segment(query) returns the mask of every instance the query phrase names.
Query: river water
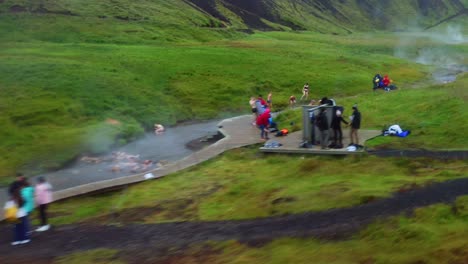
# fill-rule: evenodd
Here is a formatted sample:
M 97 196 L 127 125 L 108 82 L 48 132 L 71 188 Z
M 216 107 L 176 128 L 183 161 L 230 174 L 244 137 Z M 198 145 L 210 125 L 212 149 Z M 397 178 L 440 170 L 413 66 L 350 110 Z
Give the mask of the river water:
M 436 83 L 445 83 L 454 82 L 459 74 L 466 72 L 468 72 L 468 65 L 447 65 L 444 67 L 442 67 L 435 70 L 432 74 L 432 76 Z
M 153 133 L 148 133 L 143 137 L 118 149 L 113 150 L 114 153 L 119 152 L 129 156 L 136 156 L 136 159 L 127 158 L 120 160 L 113 159 L 111 153 L 97 157 L 97 156 L 90 157 L 94 160 L 101 159 L 99 163 L 84 161 L 80 159 L 71 164 L 66 168 L 50 173 L 35 176 L 29 179 L 31 183 L 35 183 L 35 179 L 40 176 L 45 176 L 53 186 L 55 191 L 94 182 L 111 179 L 142 172 L 154 169 L 158 167 L 158 163 L 170 163 L 181 159 L 193 153 L 195 151 L 187 148 L 186 144 L 191 141 L 218 133 L 218 123 L 222 120 L 214 120 L 193 124 L 189 124 L 166 128 L 166 130 L 163 134 L 157 135 Z M 6 199 L 7 191 L 7 187 L 0 189 L 0 200 Z M 129 160 L 138 162 L 139 168 L 133 171 L 134 166 L 125 166 L 131 161 Z M 154 162 L 145 169 L 141 165 L 144 160 L 150 160 Z M 118 166 L 120 170 L 112 170 Z

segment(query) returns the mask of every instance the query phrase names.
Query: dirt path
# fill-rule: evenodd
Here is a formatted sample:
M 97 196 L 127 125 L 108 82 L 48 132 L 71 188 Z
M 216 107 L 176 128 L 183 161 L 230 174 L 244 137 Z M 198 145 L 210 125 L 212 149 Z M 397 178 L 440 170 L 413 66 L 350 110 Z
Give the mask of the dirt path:
M 453 159 L 465 160 L 468 159 L 468 151 L 464 150 L 445 150 L 447 151 L 439 150 L 434 151 L 421 149 L 409 150 L 387 149 L 381 150 L 368 150 L 367 152 L 372 155 L 375 155 L 381 157 L 396 157 L 419 158 L 425 158 L 440 159 L 444 160 Z
M 315 237 L 323 239 L 342 239 L 358 231 L 369 223 L 378 219 L 409 212 L 416 208 L 437 203 L 451 203 L 459 196 L 468 194 L 468 178 L 464 178 L 435 184 L 422 188 L 396 194 L 390 198 L 375 201 L 364 205 L 348 208 L 275 217 L 247 220 L 232 221 L 188 222 L 136 225 L 128 225 L 120 227 L 112 226 L 70 225 L 55 228 L 47 232 L 33 235 L 33 241 L 29 244 L 13 248 L 9 245 L 10 239 L 11 227 L 3 225 L 0 229 L 1 235 L 0 242 L 0 263 L 46 263 L 55 257 L 75 252 L 99 248 L 109 248 L 131 252 L 149 251 L 152 255 L 163 254 L 167 248 L 182 248 L 190 244 L 208 241 L 217 241 L 236 240 L 251 244 L 263 243 L 281 237 Z

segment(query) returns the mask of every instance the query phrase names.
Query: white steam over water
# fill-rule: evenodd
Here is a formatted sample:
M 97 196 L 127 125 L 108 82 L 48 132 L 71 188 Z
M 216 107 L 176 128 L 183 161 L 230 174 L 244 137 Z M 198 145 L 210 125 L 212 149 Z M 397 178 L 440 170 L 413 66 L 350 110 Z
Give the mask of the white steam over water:
M 394 51 L 395 56 L 416 62 L 421 64 L 434 66 L 437 68 L 433 73 L 433 77 L 436 82 L 443 83 L 454 81 L 459 73 L 468 71 L 468 67 L 465 63 L 466 59 L 466 55 L 459 46 L 468 44 L 468 36 L 464 34 L 463 27 L 459 25 L 449 25 L 442 30 L 434 32 L 426 32 L 420 31 L 405 33 L 399 33 L 399 42 Z

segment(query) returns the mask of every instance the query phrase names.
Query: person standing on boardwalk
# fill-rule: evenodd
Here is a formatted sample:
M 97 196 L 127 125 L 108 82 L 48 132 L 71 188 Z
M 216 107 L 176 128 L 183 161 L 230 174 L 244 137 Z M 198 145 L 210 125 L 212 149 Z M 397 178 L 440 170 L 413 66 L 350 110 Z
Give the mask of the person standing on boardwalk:
M 358 129 L 359 130 L 360 129 L 361 119 L 361 114 L 358 109 L 357 105 L 356 104 L 352 106 L 353 112 L 350 118 L 351 120 L 351 124 L 350 137 L 351 145 L 359 145 Z
M 262 140 L 268 140 L 269 124 L 270 113 L 270 109 L 267 108 L 264 113 L 260 114 L 257 119 L 256 123 L 261 132 L 260 135 Z
M 256 103 L 256 101 L 255 97 L 252 96 L 249 101 L 249 104 L 251 108 L 251 110 L 253 117 L 252 124 L 255 125 L 256 125 L 256 120 L 258 116 L 258 111 Z
M 303 93 L 300 100 L 302 101 L 304 97 L 307 101 L 308 100 L 309 92 L 309 84 L 307 83 L 303 86 L 302 93 Z
M 46 181 L 44 177 L 39 177 L 38 179 L 38 183 L 35 188 L 35 199 L 36 203 L 39 207 L 39 217 L 41 222 L 41 226 L 35 230 L 38 232 L 47 231 L 50 227 L 50 226 L 47 221 L 47 210 L 48 204 L 52 202 L 52 186 Z
M 331 123 L 331 127 L 333 130 L 334 134 L 334 138 L 333 142 L 334 148 L 341 148 L 343 147 L 342 138 L 342 133 L 341 122 L 346 123 L 344 124 L 348 125 L 348 122 L 347 122 L 343 119 L 341 110 L 337 109 Z
M 318 129 L 319 127 L 320 133 L 320 139 L 321 149 L 328 149 L 329 133 L 329 128 L 328 119 L 326 115 L 326 110 L 325 108 L 321 108 L 318 116 L 316 122 Z

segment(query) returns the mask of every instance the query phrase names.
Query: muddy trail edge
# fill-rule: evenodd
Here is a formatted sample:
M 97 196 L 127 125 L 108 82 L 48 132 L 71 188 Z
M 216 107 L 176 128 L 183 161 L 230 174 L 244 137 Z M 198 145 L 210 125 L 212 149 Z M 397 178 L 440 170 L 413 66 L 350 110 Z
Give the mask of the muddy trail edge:
M 194 243 L 200 243 L 210 241 L 218 241 L 237 240 L 244 243 L 254 244 L 263 243 L 282 237 L 313 237 L 330 240 L 344 239 L 360 230 L 368 224 L 376 220 L 404 213 L 410 213 L 413 209 L 438 203 L 451 203 L 459 196 L 468 194 L 468 177 L 439 183 L 432 184 L 426 187 L 398 193 L 389 198 L 377 200 L 366 204 L 348 208 L 336 209 L 319 212 L 311 212 L 299 214 L 255 219 L 199 222 L 180 222 L 157 224 L 134 224 L 122 226 L 106 226 L 83 224 L 70 225 L 57 227 L 43 233 L 33 234 L 31 243 L 14 247 L 9 244 L 13 230 L 11 226 L 3 225 L 0 229 L 2 235 L 0 239 L 0 263 L 22 263 L 29 260 L 42 261 L 50 260 L 55 257 L 81 251 L 99 248 L 107 248 L 130 251 L 142 249 L 159 251 L 171 247 L 181 248 Z

